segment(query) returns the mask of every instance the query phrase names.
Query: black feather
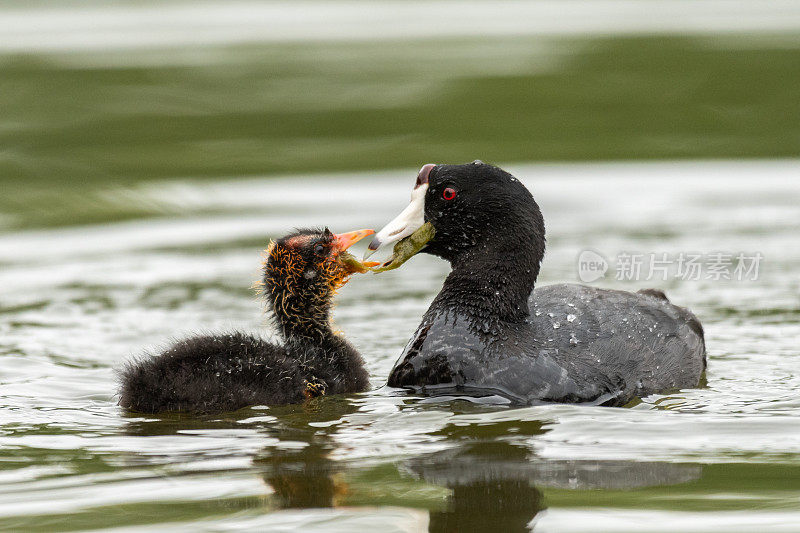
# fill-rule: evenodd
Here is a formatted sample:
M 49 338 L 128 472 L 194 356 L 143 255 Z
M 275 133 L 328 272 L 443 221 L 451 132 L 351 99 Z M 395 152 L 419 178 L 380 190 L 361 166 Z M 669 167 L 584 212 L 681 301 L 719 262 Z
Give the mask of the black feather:
M 198 336 L 177 342 L 159 355 L 142 357 L 127 364 L 120 374 L 120 405 L 133 411 L 151 413 L 174 411 L 205 413 L 230 411 L 251 405 L 273 405 L 298 403 L 314 395 L 360 392 L 368 389 L 368 376 L 361 357 L 354 347 L 330 328 L 330 310 L 340 272 L 336 271 L 335 262 L 323 261 L 312 250 L 317 244 L 331 241 L 329 232 L 305 229 L 297 231 L 279 240 L 272 249 L 265 265 L 265 297 L 284 344 L 273 343 L 256 336 L 243 333 Z M 309 269 L 316 273 L 312 278 L 304 275 Z

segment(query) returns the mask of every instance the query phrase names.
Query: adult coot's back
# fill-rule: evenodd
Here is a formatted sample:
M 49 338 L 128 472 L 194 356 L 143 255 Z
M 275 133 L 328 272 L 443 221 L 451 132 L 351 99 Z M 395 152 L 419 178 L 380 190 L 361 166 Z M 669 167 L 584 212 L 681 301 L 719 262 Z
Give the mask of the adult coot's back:
M 651 289 L 634 293 L 564 283 L 533 289 L 545 248 L 545 233 L 542 215 L 530 192 L 513 176 L 498 168 L 478 161 L 464 165 L 424 165 L 418 176 L 409 207 L 377 234 L 368 248 L 372 251 L 395 241 L 395 254 L 382 270 L 396 268 L 419 250 L 449 260 L 453 269 L 390 374 L 389 386 L 417 388 L 425 392 L 498 392 L 520 403 L 551 402 L 586 402 L 620 406 L 634 398 L 672 389 L 697 386 L 706 365 L 703 329 L 693 313 L 670 303 L 661 291 Z

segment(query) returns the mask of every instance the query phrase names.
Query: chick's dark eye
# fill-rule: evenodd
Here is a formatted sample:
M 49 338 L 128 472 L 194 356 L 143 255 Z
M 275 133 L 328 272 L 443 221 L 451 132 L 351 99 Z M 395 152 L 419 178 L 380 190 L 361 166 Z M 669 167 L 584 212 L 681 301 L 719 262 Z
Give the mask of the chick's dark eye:
M 442 198 L 447 201 L 451 201 L 455 198 L 457 193 L 455 189 L 448 187 L 449 188 L 445 188 L 442 192 Z
M 319 255 L 323 255 L 325 250 L 325 246 L 322 244 L 316 244 L 314 248 L 314 250 L 315 254 Z

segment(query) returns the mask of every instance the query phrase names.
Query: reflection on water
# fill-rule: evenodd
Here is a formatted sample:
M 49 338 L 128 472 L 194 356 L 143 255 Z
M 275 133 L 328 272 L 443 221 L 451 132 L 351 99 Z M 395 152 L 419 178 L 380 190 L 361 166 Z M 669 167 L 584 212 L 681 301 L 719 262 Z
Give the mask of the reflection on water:
M 269 458 L 260 460 L 257 465 L 265 465 L 266 469 L 265 480 L 274 491 L 279 500 L 278 505 L 285 508 L 335 507 L 337 496 L 346 493 L 346 489 L 338 483 L 336 465 L 326 457 L 328 449 L 318 443 L 310 443 L 299 450 L 273 450 Z
M 443 451 L 409 460 L 403 465 L 405 469 L 429 482 L 448 487 L 451 491 L 446 510 L 431 513 L 430 532 L 467 531 L 528 531 L 529 524 L 547 507 L 542 488 L 555 488 L 582 491 L 604 489 L 621 490 L 678 484 L 698 479 L 703 471 L 699 465 L 626 461 L 554 461 L 538 458 L 530 448 L 504 440 L 510 427 L 518 427 L 512 422 L 505 421 L 494 424 L 445 427 L 441 432 L 459 441 L 459 446 Z M 526 434 L 533 435 L 547 431 L 540 423 L 529 421 L 525 426 L 540 429 Z
M 475 532 L 496 530 L 514 532 L 527 531 L 527 526 L 545 506 L 543 495 L 536 487 L 533 479 L 529 479 L 524 472 L 528 459 L 529 450 L 506 442 L 482 441 L 470 444 L 456 450 L 415 459 L 406 465 L 409 470 L 427 481 L 448 487 L 451 491 L 446 510 L 431 513 L 429 531 L 434 532 L 468 531 Z
M 289 447 L 279 446 L 264 449 L 254 460 L 255 466 L 261 470 L 267 484 L 275 493 L 277 506 L 281 508 L 308 508 L 335 507 L 348 491 L 341 475 L 345 466 L 329 458 L 336 447 L 333 435 L 336 431 L 337 422 L 343 416 L 357 411 L 357 406 L 339 397 L 308 403 L 297 415 L 289 419 L 280 418 L 268 429 L 281 443 L 292 442 L 298 444 Z
M 409 483 L 417 483 L 416 492 L 436 496 L 420 503 L 429 511 L 426 530 L 432 532 L 528 531 L 541 512 L 547 509 L 547 492 L 551 489 L 590 493 L 597 490 L 619 491 L 676 485 L 699 480 L 704 472 L 700 465 L 663 462 L 568 460 L 550 460 L 538 456 L 524 441 L 547 432 L 547 420 L 514 420 L 513 410 L 505 415 L 509 418 L 493 422 L 469 424 L 446 424 L 430 433 L 434 436 L 443 436 L 447 447 L 441 451 L 416 456 L 396 464 L 389 470 L 377 467 L 374 479 L 365 478 L 362 463 L 338 459 L 344 446 L 337 436 L 338 427 L 359 410 L 359 405 L 341 397 L 318 399 L 305 405 L 280 408 L 267 417 L 249 417 L 249 409 L 218 420 L 174 417 L 131 421 L 125 431 L 132 436 L 163 436 L 205 431 L 231 430 L 243 424 L 256 429 L 269 444 L 254 454 L 252 466 L 264 481 L 263 499 L 228 503 L 230 507 L 264 512 L 298 509 L 362 509 L 366 514 L 376 507 L 401 507 L 409 503 Z M 456 399 L 451 407 L 458 411 L 464 407 Z M 433 486 L 439 487 L 445 491 L 434 492 Z M 299 527 L 303 519 L 296 519 Z

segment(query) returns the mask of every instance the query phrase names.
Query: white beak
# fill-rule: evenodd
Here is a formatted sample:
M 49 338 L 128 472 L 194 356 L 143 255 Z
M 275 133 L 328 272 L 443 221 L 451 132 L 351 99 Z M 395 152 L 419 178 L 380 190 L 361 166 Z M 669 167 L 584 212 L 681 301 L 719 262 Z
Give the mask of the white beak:
M 412 234 L 424 224 L 424 211 L 425 195 L 428 188 L 428 182 L 418 186 L 412 191 L 410 203 L 399 215 L 380 230 L 374 237 L 367 249 L 364 255 L 365 259 L 377 251 L 381 247 L 398 241 Z

